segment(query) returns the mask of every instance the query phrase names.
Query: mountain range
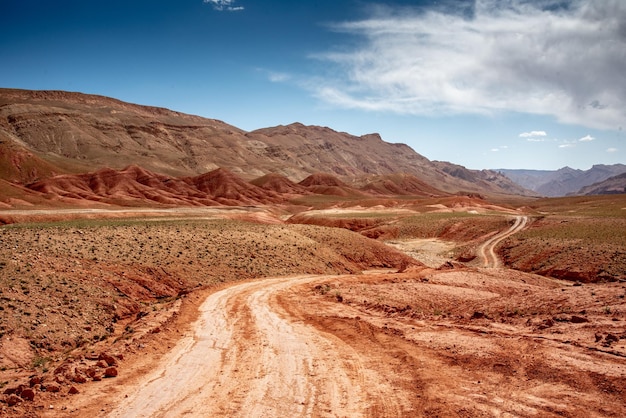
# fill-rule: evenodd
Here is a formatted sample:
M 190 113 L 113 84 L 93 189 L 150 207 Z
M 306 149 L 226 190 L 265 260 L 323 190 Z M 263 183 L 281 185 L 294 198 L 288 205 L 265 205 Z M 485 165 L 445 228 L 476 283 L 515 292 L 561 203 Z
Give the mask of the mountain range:
M 455 164 L 429 160 L 406 145 L 385 142 L 378 134 L 356 136 L 323 127 L 296 123 L 248 132 L 218 120 L 180 113 L 168 109 L 132 104 L 107 97 L 60 91 L 40 91 L 0 89 L 0 190 L 6 196 L 19 195 L 18 191 L 79 197 L 102 200 L 93 194 L 104 193 L 107 201 L 115 198 L 106 187 L 91 187 L 105 177 L 111 182 L 125 176 L 125 182 L 138 183 L 125 191 L 131 195 L 148 193 L 145 188 L 176 184 L 197 187 L 198 177 L 221 169 L 250 186 L 259 187 L 249 181 L 279 183 L 284 187 L 309 193 L 350 194 L 356 190 L 365 195 L 426 193 L 430 195 L 464 194 L 527 195 L 531 193 L 494 170 L 470 170 Z M 311 175 L 326 175 L 321 185 L 298 184 Z M 174 191 L 166 189 L 156 192 L 166 203 Z M 212 191 L 197 199 L 217 199 Z M 182 196 L 188 200 L 195 192 L 186 189 Z M 343 184 L 325 184 L 333 177 Z M 147 184 L 138 180 L 152 178 Z M 262 180 L 267 175 L 280 176 Z
M 279 195 L 318 194 L 351 195 L 441 195 L 458 194 L 544 196 L 552 197 L 579 194 L 623 193 L 626 188 L 626 164 L 596 165 L 587 171 L 566 167 L 556 170 L 472 170 L 449 162 L 429 160 L 406 145 L 386 142 L 376 133 L 358 136 L 319 126 L 306 126 L 300 123 L 266 128 L 248 132 L 218 120 L 186 114 L 167 109 L 133 104 L 106 97 L 61 91 L 40 91 L 0 89 L 0 197 L 6 206 L 9 200 L 20 201 L 20 196 L 55 192 L 58 196 L 82 196 L 92 201 L 117 201 L 113 194 L 101 187 L 86 191 L 84 182 L 100 178 L 121 183 L 137 183 L 126 197 L 140 195 L 156 202 L 177 204 L 215 204 L 246 202 L 249 197 L 240 201 L 199 190 L 168 190 L 174 181 L 188 186 L 203 175 L 222 173 L 222 180 L 236 181 L 235 190 L 243 183 L 278 195 L 257 197 L 257 202 L 280 199 Z M 318 184 L 301 184 L 305 179 L 310 183 L 313 173 Z
M 626 172 L 626 165 L 622 164 L 596 165 L 587 170 L 582 170 L 565 167 L 558 170 L 544 170 L 502 169 L 494 170 L 503 174 L 516 183 L 543 196 L 554 197 L 570 195 L 602 194 L 605 186 L 599 185 L 593 190 L 589 186 L 609 180 L 611 181 L 606 186 L 606 190 L 624 190 L 626 183 L 621 175 Z

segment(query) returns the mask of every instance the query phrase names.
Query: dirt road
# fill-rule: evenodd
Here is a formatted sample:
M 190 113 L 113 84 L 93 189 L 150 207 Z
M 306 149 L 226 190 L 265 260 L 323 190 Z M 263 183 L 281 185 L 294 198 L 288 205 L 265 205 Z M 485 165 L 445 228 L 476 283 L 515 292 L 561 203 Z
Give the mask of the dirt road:
M 198 417 L 217 417 L 314 416 L 318 417 L 401 416 L 409 414 L 412 408 L 410 399 L 416 396 L 412 393 L 389 385 L 380 371 L 365 366 L 360 354 L 338 338 L 320 333 L 312 327 L 288 317 L 275 302 L 277 295 L 295 285 L 310 284 L 326 279 L 326 277 L 308 277 L 268 279 L 233 286 L 212 295 L 201 306 L 201 315 L 190 335 L 185 336 L 153 372 L 140 383 L 134 393 L 130 393 L 117 408 L 109 413 L 108 417 L 169 417 L 173 416 Z
M 488 268 L 496 268 L 500 267 L 500 261 L 494 250 L 499 243 L 506 238 L 522 230 L 526 225 L 528 220 L 528 216 L 517 216 L 513 225 L 509 229 L 498 234 L 488 240 L 481 245 L 478 250 L 479 257 L 483 260 L 483 267 Z

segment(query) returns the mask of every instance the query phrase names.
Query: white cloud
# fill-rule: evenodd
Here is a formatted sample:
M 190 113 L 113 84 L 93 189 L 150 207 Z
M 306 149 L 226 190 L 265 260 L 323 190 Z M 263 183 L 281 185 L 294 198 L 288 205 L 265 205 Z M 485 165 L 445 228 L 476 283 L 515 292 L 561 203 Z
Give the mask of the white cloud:
M 579 139 L 579 142 L 589 142 L 595 140 L 595 138 L 590 135 L 586 135 L 586 136 Z
M 235 0 L 203 0 L 204 3 L 211 4 L 215 10 L 222 11 L 240 11 L 245 9 L 241 6 L 234 6 Z
M 288 73 L 274 72 L 270 71 L 269 73 L 268 71 L 268 79 L 272 82 L 283 82 L 287 81 L 291 79 L 291 77 Z
M 491 151 L 493 152 L 497 152 L 501 150 L 498 148 L 492 148 Z
M 576 145 L 572 143 L 563 143 L 565 144 L 561 144 L 557 147 L 562 148 L 571 148 L 576 147 Z
M 544 131 L 533 131 L 529 132 L 526 132 L 519 134 L 519 137 L 524 138 L 528 138 L 543 137 L 547 136 L 547 133 Z
M 561 122 L 605 129 L 617 129 L 626 117 L 626 26 L 626 2 L 619 0 L 588 1 L 584 0 L 475 0 L 473 6 L 455 14 L 448 9 L 403 9 L 395 12 L 380 7 L 370 19 L 340 23 L 332 27 L 336 30 L 360 36 L 363 41 L 361 45 L 319 54 L 314 57 L 332 63 L 326 79 L 314 87 L 316 97 L 341 107 L 424 115 L 469 113 L 492 114 L 502 111 L 510 111 L 554 116 Z
M 614 153 L 619 151 L 618 150 L 617 148 L 608 148 L 606 151 L 606 152 L 610 153 Z

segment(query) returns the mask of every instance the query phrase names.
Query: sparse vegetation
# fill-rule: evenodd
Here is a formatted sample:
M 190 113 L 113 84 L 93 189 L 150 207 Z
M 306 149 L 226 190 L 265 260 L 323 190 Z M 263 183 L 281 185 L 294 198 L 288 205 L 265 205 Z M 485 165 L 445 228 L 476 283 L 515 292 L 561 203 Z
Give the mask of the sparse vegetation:
M 83 219 L 41 224 L 15 224 L 0 228 L 0 297 L 0 339 L 7 335 L 33 341 L 31 348 L 38 368 L 47 359 L 109 339 L 116 340 L 123 334 L 135 334 L 136 326 L 132 323 L 148 312 L 154 313 L 190 290 L 236 280 L 303 273 L 316 274 L 355 273 L 364 268 L 397 266 L 410 258 L 347 230 L 300 225 L 267 225 L 226 219 L 216 220 L 91 220 Z

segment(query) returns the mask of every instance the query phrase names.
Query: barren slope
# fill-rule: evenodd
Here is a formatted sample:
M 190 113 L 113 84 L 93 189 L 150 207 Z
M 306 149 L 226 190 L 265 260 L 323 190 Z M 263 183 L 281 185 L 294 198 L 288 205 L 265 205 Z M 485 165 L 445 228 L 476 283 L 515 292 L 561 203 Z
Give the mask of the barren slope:
M 246 132 L 220 121 L 188 115 L 165 109 L 131 104 L 105 97 L 56 91 L 33 91 L 0 89 L 0 139 L 19 145 L 42 161 L 36 172 L 20 173 L 22 181 L 33 181 L 51 174 L 46 164 L 52 164 L 57 173 L 82 172 L 103 168 L 121 169 L 133 164 L 157 173 L 172 176 L 196 176 L 222 167 L 249 180 L 270 173 L 282 174 L 294 181 L 299 181 L 311 173 L 326 172 L 348 177 L 358 175 L 410 173 L 433 187 L 455 192 L 461 190 L 506 194 L 525 193 L 522 189 L 494 173 L 473 171 L 456 166 L 455 170 L 446 169 L 449 163 L 432 163 L 406 145 L 384 142 L 377 133 L 359 137 L 322 127 L 295 124 Z

